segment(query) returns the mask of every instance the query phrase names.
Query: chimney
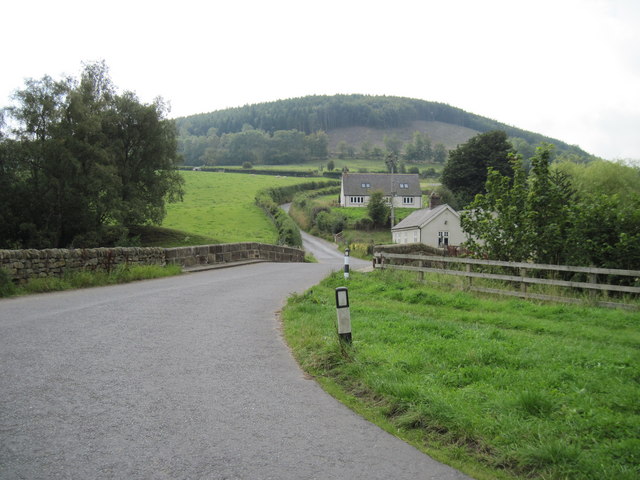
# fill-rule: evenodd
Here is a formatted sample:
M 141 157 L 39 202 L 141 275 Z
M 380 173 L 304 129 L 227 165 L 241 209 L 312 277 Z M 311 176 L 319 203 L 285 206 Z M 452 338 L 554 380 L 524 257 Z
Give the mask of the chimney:
M 440 195 L 435 192 L 434 192 L 430 195 L 429 200 L 429 205 L 430 209 L 433 209 L 442 204 Z

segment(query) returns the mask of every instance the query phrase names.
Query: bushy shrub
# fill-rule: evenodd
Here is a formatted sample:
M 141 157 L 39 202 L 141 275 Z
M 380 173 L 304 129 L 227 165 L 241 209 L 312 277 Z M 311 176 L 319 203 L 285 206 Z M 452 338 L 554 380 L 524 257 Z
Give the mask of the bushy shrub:
M 373 229 L 374 225 L 374 223 L 372 219 L 368 217 L 364 217 L 356 221 L 354 226 L 356 230 L 360 230 L 369 231 Z
M 316 226 L 321 231 L 333 234 L 341 232 L 347 226 L 347 217 L 342 213 L 334 211 L 323 211 L 325 210 L 319 212 L 316 218 Z
M 325 206 L 316 206 L 311 209 L 310 216 L 310 220 L 312 225 L 315 225 L 317 221 L 317 217 L 321 212 L 325 212 L 330 213 L 330 208 Z
M 421 176 L 424 178 L 432 177 L 436 177 L 439 175 L 433 167 L 426 168 L 428 169 L 423 170 Z
M 0 268 L 0 297 L 5 297 L 13 295 L 15 292 L 15 287 L 8 273 L 4 270 Z
M 383 192 L 379 191 L 374 191 L 371 195 L 369 203 L 367 206 L 369 216 L 375 226 L 383 227 L 388 224 L 390 210 L 385 201 Z

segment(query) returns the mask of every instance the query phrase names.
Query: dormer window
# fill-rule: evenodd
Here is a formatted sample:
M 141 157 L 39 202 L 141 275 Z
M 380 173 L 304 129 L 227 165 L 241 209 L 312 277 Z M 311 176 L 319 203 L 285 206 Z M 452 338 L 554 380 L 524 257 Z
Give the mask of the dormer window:
M 371 186 L 371 184 L 369 183 L 362 183 L 361 186 L 363 188 L 370 188 Z
M 399 185 L 401 189 L 408 189 L 409 187 L 408 183 L 400 183 L 400 185 Z

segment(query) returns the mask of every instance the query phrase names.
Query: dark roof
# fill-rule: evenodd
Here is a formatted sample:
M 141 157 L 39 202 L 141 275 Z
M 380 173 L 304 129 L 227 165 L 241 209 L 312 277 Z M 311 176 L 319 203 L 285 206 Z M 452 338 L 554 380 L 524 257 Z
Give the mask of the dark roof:
M 391 195 L 392 180 L 396 196 L 422 196 L 420 185 L 419 174 L 343 174 L 342 178 L 343 190 L 345 195 L 369 195 L 375 191 L 382 191 L 386 195 Z
M 421 209 L 413 212 L 391 229 L 393 230 L 400 229 L 421 227 L 437 216 L 446 209 L 452 209 L 447 204 L 443 204 L 431 209 Z

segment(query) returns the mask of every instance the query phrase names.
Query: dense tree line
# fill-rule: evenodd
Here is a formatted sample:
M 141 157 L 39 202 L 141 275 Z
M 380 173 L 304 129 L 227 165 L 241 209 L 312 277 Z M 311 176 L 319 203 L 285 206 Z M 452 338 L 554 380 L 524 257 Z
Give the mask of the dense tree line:
M 585 167 L 577 167 L 569 163 L 551 166 L 551 147 L 547 145 L 539 148 L 532 160 L 530 172 L 526 172 L 519 155 L 510 154 L 513 175 L 506 175 L 490 166 L 484 193 L 476 195 L 474 200 L 461 215 L 463 229 L 472 236 L 467 246 L 478 254 L 501 260 L 602 267 L 607 268 L 640 269 L 640 169 L 602 161 Z
M 79 79 L 70 78 L 55 81 L 48 75 L 39 80 L 28 80 L 24 88 L 15 92 L 13 105 L 2 110 L 7 121 L 0 131 L 0 248 L 94 246 L 104 242 L 106 234 L 126 237 L 126 226 L 161 221 L 165 213 L 165 201 L 180 198 L 182 180 L 176 169 L 178 160 L 175 123 L 166 118 L 167 110 L 161 98 L 150 104 L 142 104 L 133 92 L 117 93 L 104 63 L 86 64 Z
M 483 133 L 498 129 L 504 131 L 507 136 L 520 139 L 530 146 L 546 142 L 554 143 L 558 151 L 573 155 L 582 161 L 590 159 L 589 155 L 578 147 L 570 146 L 563 142 L 494 121 L 445 104 L 401 97 L 358 95 L 336 95 L 332 96 L 309 96 L 252 105 L 189 116 L 177 119 L 181 137 L 207 137 L 212 127 L 219 135 L 241 132 L 246 125 L 250 125 L 254 128 L 272 134 L 280 130 L 295 130 L 309 134 L 321 131 L 326 132 L 340 127 L 361 126 L 384 129 L 403 127 L 416 120 L 439 121 L 473 129 Z
M 443 144 L 439 143 L 433 144 L 428 134 L 417 131 L 413 135 L 412 141 L 404 146 L 404 150 L 403 159 L 409 163 L 444 163 L 448 156 L 447 150 Z
M 215 129 L 210 129 L 206 136 L 182 136 L 179 140 L 179 150 L 184 156 L 186 165 L 241 165 L 247 163 L 254 165 L 277 165 L 307 162 L 315 160 L 325 160 L 328 155 L 328 136 L 323 132 L 318 132 L 307 134 L 297 130 L 279 130 L 271 134 L 261 130 L 257 130 L 245 125 L 243 131 L 235 133 L 226 133 L 219 136 Z
M 445 146 L 440 143 L 433 144 L 427 132 L 414 131 L 411 142 L 405 143 L 395 135 L 384 135 L 383 140 L 385 149 L 373 144 L 368 140 L 363 141 L 359 149 L 343 140 L 337 144 L 337 154 L 340 159 L 359 158 L 373 160 L 382 160 L 388 156 L 392 156 L 400 159 L 406 164 L 435 163 L 445 163 L 448 154 Z

